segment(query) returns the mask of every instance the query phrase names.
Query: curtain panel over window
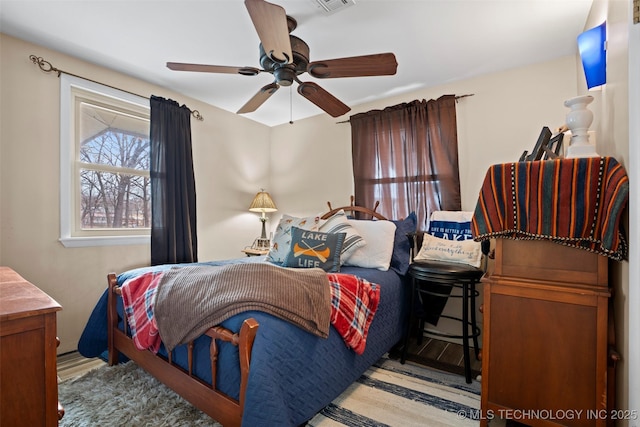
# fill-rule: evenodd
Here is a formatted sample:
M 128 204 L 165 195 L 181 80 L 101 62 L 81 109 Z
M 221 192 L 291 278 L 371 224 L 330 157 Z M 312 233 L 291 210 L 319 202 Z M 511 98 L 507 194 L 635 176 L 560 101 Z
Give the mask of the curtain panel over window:
M 403 218 L 413 211 L 417 212 L 418 230 L 427 230 L 429 214 L 436 210 L 460 210 L 461 206 L 456 117 L 456 96 L 446 95 L 434 100 L 419 100 L 358 114 L 350 117 L 352 133 L 352 152 L 356 205 L 374 206 L 376 200 L 380 202 L 379 212 L 390 218 Z
M 150 165 L 152 212 L 151 241 L 151 265 L 170 263 L 197 262 L 196 201 L 195 181 L 193 167 L 191 129 L 190 123 L 191 111 L 185 106 L 180 106 L 177 102 L 154 96 L 150 97 Z

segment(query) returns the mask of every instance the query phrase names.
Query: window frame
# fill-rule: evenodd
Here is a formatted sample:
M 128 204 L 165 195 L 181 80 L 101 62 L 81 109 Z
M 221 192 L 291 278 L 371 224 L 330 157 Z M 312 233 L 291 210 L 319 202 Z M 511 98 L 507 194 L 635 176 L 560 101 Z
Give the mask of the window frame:
M 79 91 L 105 99 L 112 99 L 114 103 L 127 103 L 150 111 L 149 99 L 91 81 L 63 73 L 60 77 L 60 236 L 59 240 L 64 247 L 81 247 L 150 244 L 150 229 L 121 229 L 111 230 L 99 229 L 80 235 L 76 233 L 78 217 L 76 210 L 77 195 L 75 189 L 79 182 L 78 162 L 76 158 L 76 136 L 77 120 L 75 110 L 75 103 L 76 95 L 73 91 Z

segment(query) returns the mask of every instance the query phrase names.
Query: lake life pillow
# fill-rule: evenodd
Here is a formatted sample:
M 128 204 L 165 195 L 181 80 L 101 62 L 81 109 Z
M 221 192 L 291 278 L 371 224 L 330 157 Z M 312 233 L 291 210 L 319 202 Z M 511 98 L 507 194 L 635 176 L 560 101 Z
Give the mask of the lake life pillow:
M 319 231 L 306 230 L 296 227 L 291 227 L 291 245 L 290 250 L 285 260 L 284 266 L 296 268 L 321 268 L 328 272 L 338 272 L 340 269 L 340 257 L 342 248 L 346 233 L 327 233 Z
M 444 261 L 467 264 L 479 268 L 481 264 L 482 254 L 481 247 L 481 243 L 470 240 L 464 240 L 460 241 L 445 239 L 433 236 L 425 232 L 423 240 L 422 246 L 417 256 L 414 257 L 414 261 L 428 260 Z
M 270 249 L 266 259 L 271 262 L 281 264 L 284 262 L 289 252 L 291 244 L 291 227 L 297 227 L 303 229 L 314 230 L 318 229 L 320 218 L 319 216 L 307 217 L 296 217 L 284 214 L 280 220 L 274 234 Z
M 350 224 L 344 211 L 345 210 L 340 210 L 323 222 L 321 219 L 321 224 L 318 230 L 328 233 L 335 233 L 344 232 L 346 235 L 341 253 L 341 263 L 344 264 L 351 256 L 357 248 L 364 246 L 367 243 L 354 227 Z

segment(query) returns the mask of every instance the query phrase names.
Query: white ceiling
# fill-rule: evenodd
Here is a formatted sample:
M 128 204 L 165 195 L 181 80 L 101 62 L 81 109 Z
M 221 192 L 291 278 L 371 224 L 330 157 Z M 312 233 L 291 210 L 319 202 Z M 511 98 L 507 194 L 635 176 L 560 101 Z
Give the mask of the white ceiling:
M 301 81 L 314 81 L 349 106 L 492 72 L 549 60 L 577 52 L 576 37 L 582 31 L 593 0 L 355 0 L 355 4 L 329 15 L 325 14 L 313 0 L 272 0 L 298 21 L 298 28 L 292 32 L 310 45 L 310 61 L 387 52 L 395 53 L 398 64 L 398 74 L 391 76 L 326 79 L 316 79 L 306 74 L 300 76 Z M 251 76 L 170 71 L 164 64 L 168 61 L 222 65 L 259 67 L 258 37 L 242 0 L 0 0 L 0 32 L 148 81 L 234 113 L 262 87 L 274 79 L 267 73 Z M 270 126 L 325 113 L 296 92 L 294 83 L 293 91 L 283 86 L 255 112 L 244 116 Z M 65 71 L 81 74 L 81 70 L 71 70 L 61 63 L 51 64 Z

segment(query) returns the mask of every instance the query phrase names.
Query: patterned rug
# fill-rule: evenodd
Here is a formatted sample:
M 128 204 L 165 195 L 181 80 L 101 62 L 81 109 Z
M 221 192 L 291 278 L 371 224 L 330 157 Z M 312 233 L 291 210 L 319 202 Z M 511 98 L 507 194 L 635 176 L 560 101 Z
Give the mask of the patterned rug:
M 431 427 L 470 426 L 479 426 L 478 418 L 480 405 L 480 383 L 474 380 L 472 384 L 466 384 L 464 377 L 428 368 L 408 362 L 403 365 L 392 359 L 382 358 L 344 392 L 310 421 L 309 425 L 315 427 L 346 426 L 427 426 Z
M 480 384 L 475 381 L 471 384 L 466 384 L 462 376 L 441 372 L 408 362 L 403 365 L 397 361 L 383 357 L 344 392 L 307 424 L 313 427 L 353 426 L 479 426 L 477 418 L 480 405 Z M 105 366 L 94 370 L 81 377 L 63 382 L 59 386 L 59 398 L 65 409 L 65 415 L 59 425 L 63 427 L 124 426 L 221 426 L 208 416 L 195 408 L 134 364 L 130 362 L 112 367 Z

